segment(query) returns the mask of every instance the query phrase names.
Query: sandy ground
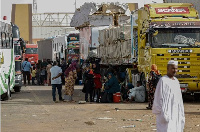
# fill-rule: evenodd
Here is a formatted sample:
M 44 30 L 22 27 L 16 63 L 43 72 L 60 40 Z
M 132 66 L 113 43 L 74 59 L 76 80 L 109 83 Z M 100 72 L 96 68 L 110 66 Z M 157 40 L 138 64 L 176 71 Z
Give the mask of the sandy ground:
M 84 100 L 84 95 L 81 91 L 81 86 L 76 86 L 75 91 L 74 98 L 77 102 L 73 103 L 63 102 L 55 103 L 52 101 L 51 90 L 51 86 L 26 86 L 28 87 L 23 87 L 21 92 L 12 94 L 12 100 L 6 101 L 1 101 L 1 131 L 4 132 L 111 132 L 115 131 L 122 132 L 147 132 L 156 131 L 156 124 L 155 117 L 150 110 L 146 110 L 147 103 L 94 103 L 78 104 L 79 100 Z M 184 102 L 186 119 L 185 132 L 200 132 L 200 102 L 186 101 L 188 102 Z

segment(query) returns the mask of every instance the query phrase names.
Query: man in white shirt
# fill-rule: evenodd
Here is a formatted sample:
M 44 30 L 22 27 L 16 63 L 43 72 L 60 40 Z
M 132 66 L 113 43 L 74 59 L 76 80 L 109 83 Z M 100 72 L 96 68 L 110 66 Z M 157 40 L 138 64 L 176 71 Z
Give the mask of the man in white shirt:
M 56 102 L 56 88 L 58 89 L 59 99 L 61 101 L 63 101 L 62 96 L 62 82 L 61 80 L 62 70 L 59 66 L 58 68 L 58 62 L 54 61 L 53 66 L 50 70 L 51 76 L 52 91 L 53 101 Z
M 184 108 L 183 104 L 182 95 L 179 82 L 176 77 L 174 77 L 177 71 L 178 65 L 178 61 L 169 60 L 167 67 L 167 75 L 163 76 L 159 81 L 157 85 L 154 97 L 154 101 L 152 111 L 156 116 L 157 132 L 183 132 L 184 127 L 185 123 Z
M 130 101 L 135 100 L 135 102 L 145 102 L 145 87 L 141 85 L 141 83 L 139 80 L 137 83 L 137 87 L 133 88 L 129 90 L 130 94 L 129 92 L 129 100 L 132 100 Z

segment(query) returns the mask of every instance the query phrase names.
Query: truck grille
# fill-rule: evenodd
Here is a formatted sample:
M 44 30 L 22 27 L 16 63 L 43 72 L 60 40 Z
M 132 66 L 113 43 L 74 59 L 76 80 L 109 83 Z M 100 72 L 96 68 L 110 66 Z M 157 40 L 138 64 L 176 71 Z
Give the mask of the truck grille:
M 178 61 L 178 72 L 176 76 L 178 79 L 183 80 L 199 80 L 199 74 L 198 76 L 200 64 L 200 53 L 167 53 L 166 54 L 162 54 L 162 56 L 159 54 L 156 55 L 156 64 L 158 65 L 158 69 L 163 72 L 162 73 L 162 74 L 166 74 L 167 72 L 166 65 L 169 60 L 173 60 Z
M 197 76 L 192 76 L 185 74 L 179 74 L 175 76 L 178 78 L 197 78 Z

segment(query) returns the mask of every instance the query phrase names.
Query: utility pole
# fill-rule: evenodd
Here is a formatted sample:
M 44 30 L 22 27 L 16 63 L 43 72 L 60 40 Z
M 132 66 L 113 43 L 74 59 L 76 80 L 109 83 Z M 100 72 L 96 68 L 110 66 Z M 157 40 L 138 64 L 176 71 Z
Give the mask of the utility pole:
M 35 0 L 33 0 L 33 12 L 34 14 L 37 13 L 37 1 Z
M 76 0 L 75 1 L 75 12 L 76 10 Z

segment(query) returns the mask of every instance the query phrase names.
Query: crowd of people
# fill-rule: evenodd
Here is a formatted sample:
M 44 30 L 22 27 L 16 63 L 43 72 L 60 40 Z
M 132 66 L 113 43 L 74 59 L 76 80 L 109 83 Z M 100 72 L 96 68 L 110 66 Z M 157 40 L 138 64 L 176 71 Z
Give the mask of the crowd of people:
M 74 85 L 79 83 L 79 80 L 82 80 L 83 84 L 83 88 L 82 90 L 85 94 L 85 102 L 113 102 L 113 94 L 120 92 L 122 97 L 123 102 L 145 102 L 146 93 L 145 92 L 146 90 L 141 81 L 137 81 L 137 86 L 135 86 L 131 83 L 127 83 L 126 77 L 127 77 L 126 73 L 126 69 L 122 67 L 112 67 L 111 65 L 107 68 L 100 68 L 100 59 L 96 58 L 93 58 L 84 62 L 80 64 L 80 62 L 76 61 L 68 60 L 68 62 L 62 58 L 60 64 L 58 60 L 56 64 L 48 59 L 39 60 L 37 64 L 31 68 L 31 66 L 27 59 L 23 62 L 22 67 L 23 72 L 24 76 L 24 83 L 26 86 L 26 79 L 28 80 L 28 84 L 30 84 L 30 79 L 29 77 L 31 73 L 27 71 L 31 71 L 32 81 L 32 85 L 52 85 L 52 76 L 51 69 L 56 66 L 61 68 L 61 75 L 59 76 L 61 79 L 61 85 L 65 85 L 64 94 L 63 100 L 73 102 Z M 158 80 L 157 76 L 160 75 L 157 69 L 156 65 L 152 65 L 152 70 L 151 70 L 148 82 L 149 89 L 148 90 L 148 100 L 149 104 L 147 109 L 152 109 L 154 94 L 156 85 Z M 102 69 L 107 69 L 103 71 Z
M 145 85 L 143 86 L 141 81 L 137 81 L 137 85 L 135 87 L 131 82 L 127 83 L 127 76 L 126 69 L 122 67 L 114 67 L 110 65 L 108 68 L 100 68 L 100 59 L 96 58 L 91 58 L 93 59 L 88 60 L 83 63 L 77 62 L 79 61 L 75 61 L 69 60 L 67 63 L 65 59 L 61 59 L 61 63 L 58 61 L 53 62 L 49 60 L 44 59 L 34 66 L 31 71 L 32 81 L 32 85 L 52 85 L 52 89 L 54 89 L 52 93 L 53 99 L 55 101 L 54 95 L 56 90 L 55 82 L 57 84 L 61 83 L 61 86 L 65 84 L 64 94 L 64 98 L 61 100 L 72 102 L 74 102 L 73 98 L 74 90 L 74 86 L 79 83 L 79 80 L 82 80 L 83 86 L 82 92 L 86 93 L 85 94 L 85 102 L 113 102 L 113 94 L 120 92 L 121 96 L 121 101 L 126 102 L 143 102 L 147 101 L 145 97 L 148 94 L 148 103 L 147 109 L 152 109 L 155 91 L 158 81 L 161 76 L 155 64 L 152 65 L 147 85 L 147 89 L 148 93 L 146 91 Z M 24 61 L 22 65 L 26 71 L 30 69 L 31 67 L 27 61 Z M 53 80 L 54 75 L 51 73 L 55 71 L 52 69 L 57 69 L 60 68 L 60 70 L 54 70 L 59 73 L 53 73 L 58 75 Z M 54 81 L 58 77 L 62 81 Z M 25 77 L 29 76 L 25 70 Z M 29 78 L 27 83 L 30 83 Z M 24 80 L 25 85 L 27 80 Z
M 100 60 L 91 62 L 85 62 L 85 65 L 81 66 L 84 71 L 78 74 L 77 73 L 78 70 L 80 72 L 80 67 L 77 65 L 78 61 L 71 61 L 66 64 L 63 58 L 61 65 L 57 61 L 53 62 L 53 67 L 51 62 L 44 59 L 43 62 L 39 62 L 36 67 L 32 68 L 32 80 L 34 85 L 34 79 L 37 78 L 37 84 L 43 84 L 45 79 L 52 87 L 52 93 L 53 101 L 57 102 L 56 101 L 56 89 L 57 87 L 59 97 L 59 101 L 63 101 L 74 102 L 73 97 L 74 91 L 74 87 L 77 79 L 82 79 L 78 76 L 82 75 L 83 83 L 84 85 L 82 90 L 85 94 L 85 101 L 88 102 L 113 102 L 112 98 L 114 93 L 120 92 L 122 98 L 125 102 L 130 101 L 141 102 L 145 102 L 146 90 L 141 81 L 137 81 L 137 86 L 134 87 L 132 83 L 128 83 L 126 87 L 123 85 L 126 80 L 126 75 L 123 70 L 120 69 L 116 72 L 116 68 L 110 66 L 107 70 L 102 73 L 99 64 Z M 161 77 L 156 65 L 154 63 L 151 67 L 151 70 L 148 81 L 147 85 L 148 97 L 148 104 L 147 109 L 152 109 L 152 111 L 156 116 L 157 131 L 183 131 L 185 123 L 184 109 L 181 91 L 179 82 L 175 76 L 178 66 L 178 61 L 169 60 L 167 67 L 167 75 Z M 28 78 L 28 82 L 30 85 L 30 77 L 29 79 L 30 72 L 31 66 L 27 59 L 22 63 L 22 68 L 24 76 L 24 84 L 26 84 L 26 77 Z M 62 84 L 65 83 L 64 98 L 62 98 Z M 105 96 L 106 94 L 106 98 L 102 98 Z
M 137 82 L 137 86 L 134 87 L 131 82 L 126 85 L 126 70 L 122 67 L 112 67 L 110 64 L 108 68 L 100 68 L 100 59 L 97 58 L 93 59 L 85 61 L 86 62 L 79 64 L 81 62 L 69 60 L 67 63 L 65 59 L 61 59 L 61 63 L 58 61 L 53 62 L 47 59 L 43 59 L 43 61 L 39 60 L 37 64 L 31 68 L 31 66 L 28 61 L 24 61 L 22 65 L 22 69 L 24 69 L 24 84 L 26 84 L 26 77 L 28 80 L 28 84 L 30 84 L 30 79 L 29 77 L 31 73 L 32 79 L 32 85 L 48 85 L 48 86 L 52 85 L 52 93 L 53 99 L 55 102 L 55 92 L 56 87 L 59 87 L 60 90 L 60 85 L 56 86 L 60 83 L 65 86 L 64 93 L 64 97 L 62 100 L 72 102 L 74 102 L 73 98 L 74 90 L 74 86 L 79 83 L 79 80 L 82 80 L 83 86 L 82 92 L 86 93 L 85 94 L 85 102 L 113 102 L 113 94 L 120 92 L 124 102 L 133 102 L 131 101 L 140 102 L 145 102 L 145 89 L 140 81 Z M 57 78 L 60 78 L 59 82 Z M 58 68 L 59 70 L 54 70 Z M 55 87 L 55 82 L 57 83 Z M 55 73 L 54 71 L 59 72 Z M 52 71 L 54 74 L 54 75 L 53 76 Z M 61 93 L 59 90 L 59 94 Z M 26 71 L 32 71 L 31 72 Z

